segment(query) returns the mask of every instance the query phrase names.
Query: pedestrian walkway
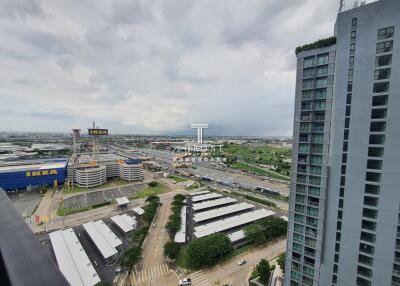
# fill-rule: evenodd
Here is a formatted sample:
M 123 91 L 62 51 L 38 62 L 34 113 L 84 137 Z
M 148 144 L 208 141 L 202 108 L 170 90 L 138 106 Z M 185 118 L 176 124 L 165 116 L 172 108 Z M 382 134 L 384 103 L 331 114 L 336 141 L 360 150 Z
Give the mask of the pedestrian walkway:
M 140 271 L 135 271 L 133 272 L 131 277 L 132 285 L 139 285 L 159 278 L 167 275 L 172 271 L 169 267 L 168 264 L 163 264 L 148 269 L 144 269 Z
M 201 271 L 198 271 L 193 273 L 188 276 L 192 281 L 192 285 L 201 286 L 211 286 L 211 284 L 205 274 Z

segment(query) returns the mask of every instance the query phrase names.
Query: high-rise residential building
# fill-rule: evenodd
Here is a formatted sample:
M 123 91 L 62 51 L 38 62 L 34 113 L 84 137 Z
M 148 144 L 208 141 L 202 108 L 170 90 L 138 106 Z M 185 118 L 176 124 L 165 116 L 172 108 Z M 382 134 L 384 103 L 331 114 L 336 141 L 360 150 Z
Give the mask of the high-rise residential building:
M 292 173 L 285 285 L 359 285 L 374 286 L 400 285 L 400 0 L 382 0 L 367 4 L 355 5 L 350 9 L 341 10 L 336 19 L 335 36 L 297 49 L 297 66 Z

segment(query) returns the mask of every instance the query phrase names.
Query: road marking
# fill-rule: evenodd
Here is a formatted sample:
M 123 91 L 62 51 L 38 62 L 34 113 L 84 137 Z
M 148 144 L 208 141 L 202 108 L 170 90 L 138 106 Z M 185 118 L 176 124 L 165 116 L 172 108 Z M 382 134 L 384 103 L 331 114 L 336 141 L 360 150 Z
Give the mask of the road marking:
M 169 268 L 168 264 L 161 264 L 148 269 L 146 269 L 139 271 L 134 271 L 134 272 L 131 277 L 131 280 L 138 285 L 152 280 L 152 279 L 168 275 L 172 270 Z M 202 286 L 204 285 L 199 285 Z
M 200 286 L 211 286 L 211 284 L 205 274 L 201 271 L 197 271 L 188 276 L 192 279 L 193 285 Z

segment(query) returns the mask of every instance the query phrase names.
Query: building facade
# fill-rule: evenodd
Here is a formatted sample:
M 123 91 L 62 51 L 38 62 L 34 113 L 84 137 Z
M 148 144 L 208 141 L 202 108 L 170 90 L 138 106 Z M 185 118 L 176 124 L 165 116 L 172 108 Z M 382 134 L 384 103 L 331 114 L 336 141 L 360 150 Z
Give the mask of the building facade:
M 400 47 L 400 0 L 382 0 L 338 13 L 335 30 L 336 44 L 298 53 L 292 175 L 285 285 L 400 285 L 400 228 L 399 224 L 400 188 L 400 151 L 398 147 L 400 140 L 400 81 Z M 318 76 L 320 67 L 318 58 L 325 54 L 329 54 L 327 70 L 325 107 L 317 96 L 319 88 L 326 83 Z M 324 108 L 323 126 L 316 118 L 320 115 L 315 108 Z M 319 136 L 315 131 L 323 128 L 323 135 Z

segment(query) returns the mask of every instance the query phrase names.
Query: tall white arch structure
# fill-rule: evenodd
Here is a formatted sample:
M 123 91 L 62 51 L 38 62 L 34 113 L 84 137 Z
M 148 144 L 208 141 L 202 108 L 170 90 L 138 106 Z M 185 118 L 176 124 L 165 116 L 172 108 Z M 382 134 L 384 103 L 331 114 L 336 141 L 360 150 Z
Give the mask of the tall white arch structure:
M 207 129 L 209 128 L 209 124 L 207 123 L 194 123 L 196 124 L 191 124 L 191 128 L 193 129 L 197 129 L 197 143 L 201 145 L 203 144 L 203 129 Z

